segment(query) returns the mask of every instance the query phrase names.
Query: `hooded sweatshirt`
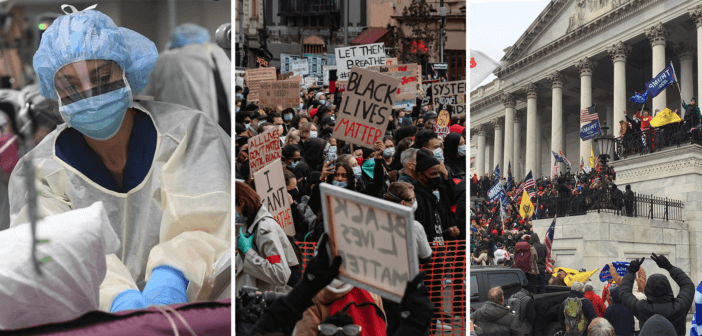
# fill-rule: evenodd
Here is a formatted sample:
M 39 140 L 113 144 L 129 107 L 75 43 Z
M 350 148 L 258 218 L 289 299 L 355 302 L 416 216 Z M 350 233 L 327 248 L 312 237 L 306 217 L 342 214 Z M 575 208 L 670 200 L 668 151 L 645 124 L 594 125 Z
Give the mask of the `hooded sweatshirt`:
M 470 318 L 475 320 L 475 324 L 481 328 L 484 336 L 523 336 L 523 333 L 519 329 L 518 323 L 515 323 L 515 315 L 505 306 L 488 300 L 485 304 L 472 314 Z
M 669 271 L 670 275 L 679 286 L 680 290 L 677 298 L 673 297 L 673 292 L 667 277 L 661 274 L 655 274 L 649 277 L 646 283 L 644 290 L 647 300 L 637 300 L 632 293 L 632 285 L 634 281 L 634 273 L 628 273 L 623 277 L 622 284 L 620 288 L 620 295 L 623 303 L 634 315 L 639 321 L 640 325 L 645 324 L 650 317 L 656 314 L 660 314 L 674 325 L 678 335 L 686 335 L 686 316 L 692 304 L 695 291 L 695 287 L 691 280 L 680 268 L 672 267 Z
M 537 253 L 537 265 L 539 272 L 545 271 L 546 267 L 546 263 L 547 247 L 542 243 L 540 241 L 539 237 L 537 233 L 533 233 L 531 236 L 530 243 Z
M 656 314 L 651 317 L 648 320 L 643 326 L 640 331 L 639 336 L 674 336 L 678 335 L 675 328 L 672 323 L 662 316 L 658 314 Z
M 606 310 L 604 316 L 614 327 L 617 336 L 629 336 L 634 334 L 635 328 L 635 323 L 633 314 L 623 305 L 619 297 L 619 287 L 612 288 L 609 293 L 612 303 Z

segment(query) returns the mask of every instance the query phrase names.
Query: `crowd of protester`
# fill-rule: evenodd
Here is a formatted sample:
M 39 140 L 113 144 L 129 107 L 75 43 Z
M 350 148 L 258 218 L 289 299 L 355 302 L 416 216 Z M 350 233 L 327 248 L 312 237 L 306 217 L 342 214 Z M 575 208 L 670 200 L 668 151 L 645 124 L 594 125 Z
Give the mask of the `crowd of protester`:
M 239 253 L 246 261 L 236 280 L 238 293 L 244 284 L 258 289 L 288 293 L 285 308 L 291 315 L 284 322 L 294 330 L 294 335 L 320 335 L 321 325 L 331 323 L 339 326 L 356 324 L 371 335 L 418 335 L 428 331 L 429 321 L 439 329 L 448 330 L 454 318 L 464 318 L 465 302 L 454 300 L 452 313 L 446 313 L 440 305 L 440 295 L 431 298 L 426 324 L 421 319 L 401 318 L 406 306 L 381 298 L 377 295 L 336 280 L 303 289 L 304 305 L 292 302 L 291 295 L 305 282 L 293 280 L 305 277 L 297 268 L 301 260 L 295 245 L 301 242 L 317 242 L 325 236 L 324 221 L 320 196 L 320 184 L 326 183 L 365 195 L 411 207 L 414 211 L 418 257 L 421 264 L 433 263 L 426 275 L 426 287 L 438 293 L 446 282 L 453 294 L 465 297 L 465 278 L 445 278 L 439 270 L 465 268 L 466 248 L 457 248 L 447 242 L 466 240 L 466 206 L 456 206 L 466 204 L 466 130 L 464 117 L 451 119 L 449 133 L 442 136 L 434 131 L 438 116 L 429 106 L 420 106 L 422 99 L 418 97 L 416 107 L 409 109 L 394 109 L 385 136 L 370 149 L 348 143 L 333 136 L 342 95 L 338 92 L 330 93 L 327 87 L 300 88 L 300 108 L 262 108 L 246 100 L 248 88 L 236 86 L 235 138 L 236 168 L 237 241 Z M 287 237 L 258 198 L 249 165 L 248 140 L 274 127 L 280 128 L 281 157 L 295 230 L 295 237 Z M 246 240 L 257 231 L 267 234 L 269 241 L 262 240 L 257 250 L 247 248 Z M 346 310 L 349 316 L 337 316 L 338 304 L 355 302 L 356 310 Z M 242 313 L 250 326 L 263 320 L 269 308 L 259 320 L 251 317 L 259 314 Z M 404 300 L 419 300 L 418 295 L 414 298 L 405 296 Z M 242 307 L 242 311 L 252 311 L 251 307 Z M 282 321 L 280 315 L 273 320 Z M 239 282 L 247 277 L 249 282 Z

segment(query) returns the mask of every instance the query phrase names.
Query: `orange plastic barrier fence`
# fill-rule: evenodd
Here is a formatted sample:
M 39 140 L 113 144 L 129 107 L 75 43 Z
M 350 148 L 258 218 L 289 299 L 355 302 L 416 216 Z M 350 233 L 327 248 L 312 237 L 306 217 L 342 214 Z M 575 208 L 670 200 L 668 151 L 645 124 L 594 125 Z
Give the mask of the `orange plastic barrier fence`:
M 429 297 L 436 307 L 430 330 L 430 335 L 467 335 L 468 325 L 466 315 L 467 306 L 466 301 L 466 240 L 444 242 L 443 247 L 435 243 L 430 243 L 433 253 L 430 263 L 420 266 L 420 271 L 428 271 L 424 281 L 429 291 Z M 312 242 L 298 242 L 303 254 L 303 272 L 309 259 L 313 256 L 316 243 Z

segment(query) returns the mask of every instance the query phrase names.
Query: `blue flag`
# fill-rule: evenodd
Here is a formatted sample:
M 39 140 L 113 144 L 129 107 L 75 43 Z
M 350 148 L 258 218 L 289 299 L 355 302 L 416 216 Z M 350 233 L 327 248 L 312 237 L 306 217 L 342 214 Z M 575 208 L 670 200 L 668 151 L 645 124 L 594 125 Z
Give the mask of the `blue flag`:
M 670 64 L 655 77 L 646 83 L 647 90 L 651 93 L 652 97 L 655 97 L 667 87 L 673 83 L 677 81 L 672 64 Z
M 580 134 L 581 140 L 585 141 L 593 138 L 596 136 L 601 134 L 599 122 L 599 120 L 595 120 L 590 123 L 581 127 Z
M 627 274 L 629 265 L 631 263 L 627 262 L 621 262 L 617 261 L 612 263 L 615 268 L 617 272 L 620 276 L 623 276 Z M 610 265 L 605 265 L 602 269 L 602 270 L 599 277 L 601 282 L 605 282 L 613 277 L 610 273 L 609 266 Z
M 630 102 L 631 101 L 638 104 L 643 104 L 647 102 L 649 92 L 647 89 L 644 94 L 640 94 L 637 92 L 635 92 L 635 95 L 630 98 Z
M 489 201 L 493 202 L 499 198 L 501 201 L 504 194 L 504 190 L 502 187 L 501 183 L 498 182 L 494 184 L 494 186 L 489 189 L 488 193 Z
M 507 181 L 506 190 L 510 190 L 512 185 L 513 179 L 511 171 L 511 160 L 508 164 L 508 177 Z
M 500 173 L 499 164 L 498 164 L 495 169 L 494 173 L 494 177 L 495 181 L 499 181 L 500 179 Z

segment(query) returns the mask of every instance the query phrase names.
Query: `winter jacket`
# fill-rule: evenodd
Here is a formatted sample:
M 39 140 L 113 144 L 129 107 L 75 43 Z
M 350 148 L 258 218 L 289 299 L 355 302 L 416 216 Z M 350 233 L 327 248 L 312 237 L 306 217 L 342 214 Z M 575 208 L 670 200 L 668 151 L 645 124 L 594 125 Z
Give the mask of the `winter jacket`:
M 602 299 L 596 294 L 592 291 L 587 291 L 589 292 L 585 292 L 584 296 L 589 300 L 590 300 L 594 307 L 598 317 L 604 317 L 604 314 L 606 310 L 606 308 Z
M 616 336 L 630 336 L 634 334 L 635 328 L 635 323 L 633 314 L 622 304 L 619 298 L 619 288 L 615 287 L 609 293 L 613 303 L 606 309 L 604 316 L 615 328 Z
M 523 288 L 518 292 L 514 294 L 511 298 L 513 298 L 521 300 L 520 309 L 516 316 L 519 320 L 516 322 L 520 325 L 520 329 L 524 335 L 532 335 L 532 325 L 536 315 L 535 307 L 533 298 L 527 290 Z M 510 309 L 514 309 L 512 306 Z
M 686 335 L 686 317 L 693 301 L 695 291 L 695 287 L 692 281 L 680 268 L 672 267 L 669 271 L 670 275 L 680 288 L 677 299 L 673 296 L 673 292 L 667 277 L 661 274 L 654 274 L 648 279 L 644 290 L 647 300 L 637 300 L 632 293 L 632 287 L 634 280 L 634 273 L 627 273 L 623 278 L 620 290 L 620 297 L 623 303 L 633 314 L 639 321 L 640 325 L 645 324 L 648 319 L 655 314 L 659 314 L 670 321 L 674 325 L 678 335 Z
M 537 233 L 533 233 L 531 236 L 530 242 L 533 248 L 536 250 L 538 258 L 537 259 L 537 265 L 539 272 L 544 271 L 546 267 L 547 246 L 540 242 L 539 237 Z
M 292 289 L 286 285 L 291 273 L 289 266 L 294 266 L 299 264 L 295 253 L 285 233 L 263 204 L 254 218 L 248 222 L 245 231 L 249 234 L 254 234 L 254 226 L 259 225 L 254 237 L 254 248 L 249 249 L 244 256 L 237 252 L 236 259 L 236 288 L 237 292 L 244 286 L 256 287 L 261 291 L 275 291 L 282 288 L 286 291 Z
M 674 336 L 679 335 L 679 333 L 672 323 L 664 317 L 658 314 L 657 314 L 650 317 L 648 321 L 643 326 L 640 331 L 639 336 Z
M 574 291 L 570 290 L 569 298 L 582 298 L 581 304 L 582 302 L 583 315 L 587 320 L 588 324 L 594 319 L 598 317 L 592 304 L 589 300 L 584 297 L 584 293 L 578 291 Z M 558 316 L 560 324 L 565 327 L 565 316 L 564 312 L 565 306 L 565 299 L 561 304 L 558 312 Z M 587 327 L 583 334 L 583 335 L 587 335 Z
M 530 248 L 530 255 L 532 268 L 530 274 L 537 275 L 539 274 L 539 272 L 537 264 L 538 255 L 536 250 L 532 245 Z
M 480 326 L 484 336 L 523 336 L 523 334 L 515 320 L 515 316 L 507 307 L 491 301 L 488 301 L 470 316 L 470 319 L 474 319 L 476 325 Z
M 449 199 L 442 184 L 439 189 L 440 200 L 437 200 L 432 191 L 425 187 L 418 180 L 413 184 L 415 192 L 416 202 L 418 202 L 418 207 L 415 212 L 414 219 L 422 224 L 429 242 L 435 242 L 443 246 L 445 241 L 449 239 L 448 228 L 454 226 L 453 217 L 450 211 L 450 204 L 446 201 Z M 492 251 L 490 248 L 488 251 Z

